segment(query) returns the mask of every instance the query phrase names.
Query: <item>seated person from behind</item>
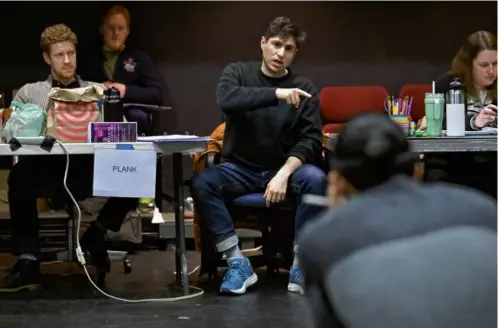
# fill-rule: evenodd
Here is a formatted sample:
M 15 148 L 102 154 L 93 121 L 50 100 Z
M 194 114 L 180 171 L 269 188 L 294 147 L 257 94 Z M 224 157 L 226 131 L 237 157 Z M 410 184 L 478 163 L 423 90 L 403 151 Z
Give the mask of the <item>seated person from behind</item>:
M 335 149 L 330 165 L 328 194 L 331 208 L 303 229 L 298 240 L 300 246 L 299 259 L 305 278 L 306 294 L 315 316 L 316 327 L 405 327 L 449 328 L 470 326 L 447 324 L 454 319 L 469 323 L 468 317 L 473 316 L 478 327 L 489 327 L 478 323 L 494 321 L 496 327 L 496 289 L 485 287 L 496 285 L 496 255 L 488 257 L 490 252 L 496 254 L 496 246 L 489 249 L 489 241 L 477 249 L 487 248 L 486 257 L 476 259 L 476 263 L 486 263 L 481 272 L 464 260 L 449 255 L 443 260 L 449 267 L 435 269 L 422 263 L 433 259 L 434 253 L 417 252 L 418 259 L 402 257 L 400 266 L 373 266 L 371 258 L 363 256 L 363 262 L 355 261 L 357 266 L 330 290 L 329 279 L 343 263 L 384 244 L 384 257 L 377 251 L 379 261 L 389 256 L 400 257 L 400 253 L 393 253 L 385 250 L 401 240 L 410 242 L 436 232 L 457 228 L 482 230 L 496 244 L 496 202 L 483 194 L 465 187 L 437 184 L 426 184 L 419 181 L 423 177 L 422 166 L 400 129 L 385 115 L 376 113 L 357 116 L 346 124 L 338 136 Z M 491 300 L 493 304 L 485 305 L 486 311 L 472 305 L 473 298 Z M 415 274 L 393 274 L 404 270 Z M 476 283 L 481 277 L 484 283 Z M 446 279 L 454 283 L 447 284 Z
M 84 59 L 81 72 L 82 77 L 94 81 L 101 82 L 107 87 L 113 87 L 119 90 L 123 103 L 133 103 L 155 105 L 161 105 L 163 100 L 163 86 L 157 69 L 148 55 L 141 51 L 126 46 L 125 44 L 130 31 L 130 12 L 124 7 L 117 5 L 109 9 L 102 21 L 100 28 L 104 45 L 98 52 L 96 56 L 89 56 Z M 126 107 L 124 115 L 128 121 L 137 122 L 138 134 L 151 135 L 152 129 L 148 112 L 142 109 L 134 107 Z
M 66 163 L 66 156 L 21 156 L 10 172 L 8 179 L 8 199 L 12 228 L 13 254 L 19 257 L 10 273 L 0 285 L 0 292 L 10 292 L 39 287 L 40 275 L 38 258 L 40 254 L 38 217 L 37 208 L 37 190 L 55 185 L 60 193 L 67 195 L 62 186 Z M 50 67 L 51 73 L 47 80 L 24 85 L 17 93 L 14 100 L 18 102 L 36 104 L 47 110 L 49 101 L 48 94 L 52 87 L 65 88 L 87 87 L 95 83 L 81 80 L 75 73 L 76 65 L 76 51 L 77 37 L 67 25 L 57 24 L 46 28 L 41 35 L 41 45 L 44 60 Z M 90 263 L 106 273 L 110 268 L 104 242 L 107 229 L 118 231 L 128 212 L 137 207 L 137 200 L 125 198 L 110 198 L 103 207 L 98 217 L 85 232 L 81 240 L 82 249 L 90 253 Z M 79 190 L 85 189 L 86 196 L 91 195 L 91 184 L 93 172 L 93 156 L 75 155 L 71 157 L 67 185 L 77 194 Z
M 464 85 L 467 99 L 467 115 L 466 130 L 479 130 L 494 123 L 494 127 L 496 127 L 497 95 L 497 44 L 495 35 L 486 31 L 478 31 L 468 36 L 468 37 L 453 60 L 451 71 L 438 79 L 435 86 L 436 92 L 445 94 L 448 90 L 449 84 L 454 77 L 459 77 Z M 421 129 L 426 129 L 426 119 L 424 116 L 419 123 Z
M 224 163 L 205 170 L 194 179 L 192 191 L 196 209 L 200 215 L 201 223 L 212 235 L 217 251 L 225 254 L 228 260 L 228 268 L 220 289 L 222 293 L 244 294 L 247 288 L 257 282 L 257 278 L 248 259 L 243 256 L 238 246 L 238 240 L 231 217 L 227 209 L 227 203 L 240 196 L 251 193 L 264 192 L 267 206 L 287 200 L 297 203 L 297 213 L 295 219 L 296 234 L 306 222 L 313 219 L 322 209 L 301 202 L 301 195 L 306 194 L 324 195 L 326 187 L 325 172 L 318 166 L 322 164 L 322 128 L 317 90 L 309 80 L 293 72 L 289 67 L 304 39 L 305 33 L 287 17 L 278 17 L 271 22 L 261 40 L 262 62 L 231 63 L 224 69 L 217 87 L 218 104 L 225 115 L 226 123 L 222 153 Z M 290 272 L 288 290 L 295 292 L 301 292 L 302 275 L 296 257 Z M 299 251 L 296 244 L 295 252 Z

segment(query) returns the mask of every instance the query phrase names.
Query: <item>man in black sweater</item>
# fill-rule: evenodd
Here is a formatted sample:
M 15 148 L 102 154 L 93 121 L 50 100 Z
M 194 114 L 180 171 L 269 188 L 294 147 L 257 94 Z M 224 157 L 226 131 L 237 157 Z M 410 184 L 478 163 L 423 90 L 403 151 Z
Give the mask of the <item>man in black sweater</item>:
M 301 203 L 301 195 L 306 194 L 324 195 L 326 187 L 325 172 L 319 167 L 322 163 L 322 128 L 317 90 L 309 80 L 294 73 L 289 67 L 305 37 L 304 32 L 287 17 L 278 17 L 273 20 L 261 40 L 263 62 L 235 63 L 229 64 L 224 70 L 217 86 L 217 97 L 218 103 L 226 118 L 226 124 L 222 150 L 223 164 L 204 170 L 193 182 L 193 193 L 196 209 L 201 215 L 201 224 L 212 234 L 217 251 L 225 253 L 228 263 L 228 269 L 220 289 L 222 293 L 244 294 L 247 288 L 258 281 L 248 259 L 241 254 L 232 219 L 227 209 L 227 203 L 238 197 L 249 193 L 264 192 L 264 201 L 267 206 L 287 200 L 297 203 L 295 226 L 296 234 L 306 222 L 316 216 L 322 208 Z M 291 267 L 288 290 L 294 292 L 302 292 L 302 275 L 296 259 Z
M 103 47 L 97 51 L 95 55 L 83 57 L 80 74 L 85 79 L 102 83 L 108 88 L 113 87 L 119 90 L 123 103 L 130 103 L 152 105 L 162 105 L 164 89 L 157 69 L 149 56 L 144 52 L 126 46 L 125 44 L 130 31 L 130 14 L 127 8 L 119 5 L 115 5 L 109 9 L 103 19 L 100 29 L 103 40 Z M 128 121 L 137 122 L 138 133 L 148 135 L 152 134 L 152 129 L 148 112 L 137 106 L 135 107 L 127 107 L 124 115 Z

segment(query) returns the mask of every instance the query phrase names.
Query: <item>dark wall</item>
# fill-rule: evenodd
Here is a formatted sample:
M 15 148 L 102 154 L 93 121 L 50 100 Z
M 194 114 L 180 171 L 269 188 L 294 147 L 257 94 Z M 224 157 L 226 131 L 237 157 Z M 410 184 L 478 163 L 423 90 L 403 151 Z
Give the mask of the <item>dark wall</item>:
M 487 29 L 496 32 L 497 20 L 496 2 L 252 2 L 143 2 L 124 2 L 132 12 L 132 31 L 129 42 L 149 52 L 157 64 L 164 78 L 172 104 L 177 112 L 177 120 L 171 129 L 199 134 L 208 134 L 222 118 L 215 101 L 215 85 L 222 69 L 229 61 L 244 60 L 258 60 L 260 56 L 259 39 L 269 20 L 277 15 L 288 15 L 306 27 L 309 36 L 295 63 L 295 69 L 311 78 L 318 87 L 329 85 L 382 84 L 395 93 L 403 83 L 428 83 L 446 70 L 452 57 L 468 34 L 479 29 Z M 0 54 L 0 85 L 21 85 L 26 81 L 44 78 L 48 72 L 39 51 L 39 35 L 46 25 L 62 22 L 74 28 L 80 40 L 79 57 L 86 56 L 85 46 L 98 40 L 98 24 L 100 15 L 113 3 L 105 2 L 3 2 L 2 7 L 2 46 Z
M 222 69 L 230 61 L 260 59 L 259 40 L 269 21 L 276 16 L 287 14 L 307 28 L 308 38 L 295 63 L 295 69 L 309 77 L 319 87 L 330 85 L 378 84 L 386 86 L 392 92 L 397 92 L 404 83 L 429 83 L 448 69 L 450 61 L 467 35 L 477 30 L 486 29 L 496 33 L 497 25 L 496 2 L 335 2 L 196 2 L 142 2 L 123 2 L 132 12 L 132 31 L 129 44 L 146 50 L 156 62 L 163 76 L 176 116 L 168 125 L 168 132 L 186 131 L 201 135 L 209 134 L 220 121 L 222 116 L 216 105 L 215 87 Z M 113 3 L 105 2 L 68 2 L 2 2 L 2 46 L 0 52 L 0 85 L 19 86 L 28 81 L 46 78 L 48 71 L 39 51 L 39 36 L 45 26 L 57 23 L 65 23 L 72 27 L 80 39 L 79 57 L 91 55 L 84 47 L 98 40 L 98 25 L 101 14 Z

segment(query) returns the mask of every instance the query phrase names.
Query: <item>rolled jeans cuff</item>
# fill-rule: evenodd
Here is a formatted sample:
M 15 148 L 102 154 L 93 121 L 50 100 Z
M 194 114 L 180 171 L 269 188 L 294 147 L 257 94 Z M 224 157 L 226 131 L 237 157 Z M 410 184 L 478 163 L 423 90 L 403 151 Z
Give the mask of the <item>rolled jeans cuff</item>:
M 216 243 L 216 250 L 219 252 L 224 252 L 233 247 L 238 245 L 239 241 L 239 239 L 237 235 L 233 235 L 225 239 L 220 242 Z

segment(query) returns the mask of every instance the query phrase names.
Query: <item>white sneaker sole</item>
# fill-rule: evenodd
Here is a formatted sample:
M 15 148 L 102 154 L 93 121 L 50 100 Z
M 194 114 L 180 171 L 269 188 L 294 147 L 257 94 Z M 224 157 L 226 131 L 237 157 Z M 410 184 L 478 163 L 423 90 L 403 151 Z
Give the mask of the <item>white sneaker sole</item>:
M 226 290 L 220 290 L 220 293 L 228 294 L 232 294 L 241 295 L 246 293 L 247 288 L 248 288 L 255 284 L 258 280 L 257 274 L 255 273 L 254 273 L 245 281 L 240 289 L 232 290 L 224 289 Z
M 294 283 L 289 283 L 287 288 L 289 292 L 300 293 L 302 295 L 304 295 L 304 288 L 298 284 Z

